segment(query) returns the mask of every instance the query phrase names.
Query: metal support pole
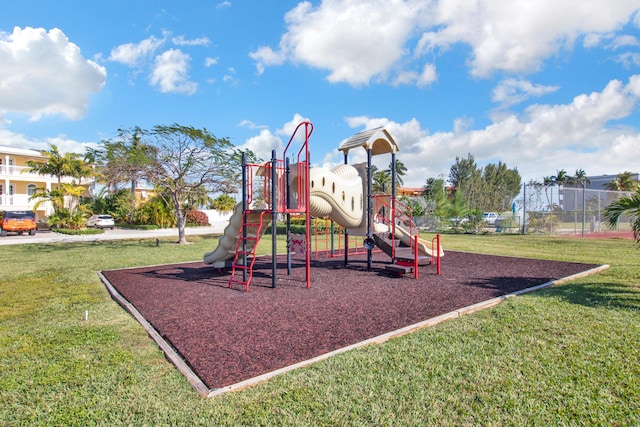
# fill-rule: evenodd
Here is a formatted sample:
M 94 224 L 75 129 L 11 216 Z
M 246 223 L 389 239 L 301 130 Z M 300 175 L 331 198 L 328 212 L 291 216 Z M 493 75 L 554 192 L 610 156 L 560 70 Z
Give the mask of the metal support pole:
M 330 237 L 331 235 L 330 242 L 330 255 L 333 256 L 335 251 L 334 248 L 335 246 L 334 241 L 334 237 L 335 229 L 334 222 L 335 221 L 331 220 L 330 225 Z
M 440 275 L 441 273 L 441 264 L 440 247 L 441 243 L 440 242 L 440 234 L 437 234 L 436 239 L 437 237 L 436 243 L 437 241 L 437 249 L 436 247 L 437 253 L 437 275 Z
M 396 191 L 396 182 L 397 178 L 396 171 L 396 157 L 395 153 L 392 153 L 391 168 L 391 183 L 392 187 L 391 191 L 392 203 L 392 217 L 394 217 L 396 212 L 395 213 L 396 205 L 395 207 Z
M 345 249 L 344 258 L 344 265 L 347 266 L 348 264 L 348 259 L 349 239 L 349 235 L 348 228 L 344 228 L 344 251 Z M 344 157 L 344 164 L 348 164 L 347 152 L 345 152 Z
M 292 266 L 291 253 L 291 229 L 290 214 L 288 211 L 291 207 L 289 178 L 290 174 L 290 163 L 289 158 L 285 158 L 285 168 L 286 172 L 285 175 L 286 205 L 287 210 L 286 219 L 286 234 L 287 256 L 287 274 L 291 275 Z
M 582 183 L 583 185 L 582 191 L 583 189 L 582 196 L 583 207 L 582 218 L 582 238 L 586 237 L 585 236 L 585 232 L 586 214 L 586 181 L 585 179 Z
M 367 239 L 371 239 L 371 219 L 373 206 L 372 205 L 372 154 L 371 150 L 367 150 L 367 215 L 366 219 L 367 233 Z M 368 247 L 367 252 L 367 267 L 370 271 L 372 264 L 372 249 Z
M 247 253 L 246 242 L 247 232 L 245 224 L 244 224 L 246 216 L 248 195 L 247 192 L 247 173 L 246 154 L 243 150 L 241 158 L 242 168 L 242 204 L 243 226 L 242 235 L 243 239 L 242 246 L 242 254 L 243 266 L 247 266 Z M 243 268 L 243 282 L 246 283 L 247 281 L 247 272 L 246 268 Z
M 276 288 L 277 278 L 277 234 L 276 225 L 278 209 L 277 204 L 277 164 L 276 151 L 272 149 L 271 172 L 271 180 L 272 184 L 271 189 L 271 194 L 272 238 L 272 288 Z
M 527 183 L 523 184 L 523 217 L 522 234 L 525 235 L 527 234 L 527 206 L 526 191 L 527 185 L 525 184 Z

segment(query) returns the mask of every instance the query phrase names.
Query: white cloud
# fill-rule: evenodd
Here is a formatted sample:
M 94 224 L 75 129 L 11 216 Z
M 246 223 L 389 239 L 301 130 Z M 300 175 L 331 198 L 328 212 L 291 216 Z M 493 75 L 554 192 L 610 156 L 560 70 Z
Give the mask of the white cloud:
M 262 72 L 266 66 L 281 64 L 286 59 L 294 63 L 301 63 L 316 68 L 329 70 L 328 80 L 332 82 L 345 82 L 355 85 L 364 85 L 374 78 L 384 78 L 389 71 L 405 54 L 405 44 L 416 27 L 418 18 L 425 2 L 421 1 L 384 0 L 351 0 L 347 1 L 325 0 L 316 9 L 308 2 L 301 2 L 284 17 L 289 31 L 282 36 L 278 52 L 263 46 L 250 55 L 257 62 L 258 72 Z
M 23 134 L 12 132 L 8 130 L 0 128 L 0 137 L 1 145 L 15 148 L 30 149 L 38 151 L 43 150 L 48 150 L 51 144 L 55 144 L 62 153 L 71 152 L 83 154 L 87 147 L 96 148 L 97 144 L 93 142 L 83 142 L 74 140 L 69 138 L 65 135 L 60 135 L 43 139 L 31 139 Z
M 618 49 L 624 47 L 636 47 L 640 46 L 640 42 L 639 42 L 637 37 L 629 35 L 623 35 L 614 38 L 611 45 L 611 49 Z
M 161 39 L 151 36 L 137 43 L 128 43 L 116 46 L 112 50 L 108 59 L 117 62 L 124 64 L 130 67 L 137 67 L 143 59 L 151 58 L 155 53 L 166 41 L 164 38 Z
M 286 58 L 285 54 L 281 52 L 275 52 L 270 47 L 262 47 L 258 48 L 255 52 L 251 52 L 249 55 L 253 60 L 257 62 L 257 72 L 259 75 L 263 73 L 266 67 L 269 66 L 281 65 L 285 62 Z
M 433 64 L 426 64 L 421 73 L 413 71 L 399 71 L 394 78 L 392 83 L 394 86 L 403 85 L 416 85 L 419 87 L 427 86 L 436 81 L 437 79 L 437 75 L 435 67 Z
M 245 127 L 251 129 L 265 129 L 269 127 L 265 125 L 258 125 L 251 121 L 252 120 L 246 120 L 246 119 L 241 121 L 238 125 L 240 127 Z
M 218 56 L 214 58 L 210 57 L 206 57 L 205 60 L 205 67 L 210 67 L 217 64 L 219 60 Z
M 86 114 L 89 94 L 100 92 L 105 84 L 107 73 L 105 68 L 83 57 L 79 47 L 70 41 L 61 30 L 55 28 L 48 31 L 42 28 L 27 28 L 14 27 L 12 34 L 0 33 L 0 123 L 7 112 L 15 112 L 29 115 L 32 120 L 38 120 L 44 115 L 61 115 L 69 119 L 78 120 Z
M 224 75 L 222 80 L 225 83 L 234 85 L 238 83 L 235 77 L 236 72 L 235 68 L 231 67 L 230 66 L 227 70 L 227 74 Z
M 639 8 L 637 0 L 623 0 L 613 3 L 607 3 L 596 0 L 567 0 L 560 2 L 552 0 L 540 0 L 533 2 L 526 0 L 472 2 L 461 0 L 439 1 L 435 9 L 434 29 L 424 33 L 419 44 L 419 50 L 425 52 L 459 43 L 468 44 L 474 50 L 470 62 L 472 75 L 485 77 L 498 70 L 514 73 L 528 73 L 538 70 L 545 59 L 565 49 L 571 49 L 578 36 L 593 33 L 605 33 L 618 30 L 627 22 Z
M 202 37 L 193 39 L 186 39 L 183 35 L 172 38 L 172 43 L 179 46 L 207 46 L 211 43 L 210 39 L 206 37 Z
M 623 34 L 614 34 L 635 17 L 637 23 L 640 9 L 637 0 L 622 0 L 611 3 L 598 0 L 566 0 L 559 2 L 552 0 L 513 0 L 506 2 L 499 0 L 472 1 L 464 0 L 325 0 L 315 7 L 309 1 L 301 2 L 284 16 L 287 30 L 281 37 L 278 48 L 262 46 L 249 54 L 255 62 L 258 74 L 262 74 L 267 67 L 281 65 L 287 62 L 327 70 L 329 82 L 343 82 L 356 86 L 366 85 L 373 81 L 397 85 L 402 84 L 428 85 L 435 80 L 435 64 L 418 75 L 415 70 L 426 55 L 437 57 L 455 45 L 469 46 L 471 50 L 468 62 L 471 74 L 477 77 L 489 77 L 497 71 L 520 75 L 539 70 L 546 59 L 572 49 L 577 39 L 584 36 L 584 47 L 595 47 L 605 39 L 613 40 L 620 45 L 629 45 L 634 39 Z
M 222 1 L 224 2 L 217 3 L 216 7 L 219 9 L 231 7 L 232 3 L 229 1 Z
M 138 69 L 136 74 L 151 67 L 149 79 L 152 86 L 157 86 L 162 93 L 175 93 L 192 94 L 196 92 L 198 84 L 191 81 L 188 72 L 191 57 L 180 49 L 169 49 L 158 55 L 155 53 L 166 44 L 169 39 L 174 45 L 187 47 L 198 46 L 208 46 L 211 42 L 209 38 L 203 37 L 188 39 L 182 35 L 171 37 L 171 31 L 164 30 L 162 38 L 151 36 L 137 43 L 126 43 L 113 48 L 108 59 Z M 204 62 L 205 67 L 209 67 L 217 63 L 218 58 L 207 57 Z
M 637 129 L 613 125 L 609 122 L 631 116 L 640 100 L 640 75 L 630 77 L 628 84 L 615 80 L 610 81 L 602 91 L 576 96 L 571 103 L 555 105 L 541 104 L 530 107 L 521 116 L 513 115 L 504 116 L 482 129 L 469 129 L 469 124 L 454 123 L 455 130 L 450 132 L 439 132 L 431 134 L 414 119 L 404 123 L 397 123 L 384 118 L 352 117 L 346 119 L 349 126 L 362 129 L 385 125 L 401 148 L 397 157 L 408 167 L 409 175 L 404 180 L 407 186 L 422 186 L 428 177 L 448 176 L 449 169 L 457 157 L 465 158 L 470 152 L 479 165 L 501 161 L 511 168 L 517 168 L 524 180 L 539 179 L 560 169 L 564 169 L 571 173 L 577 169 L 584 169 L 588 175 L 613 174 L 628 170 L 636 170 L 640 160 L 640 134 Z M 386 165 L 390 159 L 377 160 Z M 363 161 L 362 156 L 352 161 Z M 336 158 L 327 160 L 340 161 Z
M 272 155 L 272 150 L 276 150 L 279 154 L 283 149 L 283 144 L 281 138 L 275 135 L 269 129 L 264 129 L 260 131 L 259 135 L 247 139 L 246 142 L 237 148 L 241 150 L 246 150 L 248 149 L 254 152 L 258 158 L 264 161 L 271 159 Z
M 511 106 L 525 101 L 531 97 L 540 97 L 547 94 L 552 93 L 558 90 L 560 86 L 552 86 L 538 85 L 534 84 L 529 81 L 520 79 L 510 78 L 502 81 L 493 89 L 492 96 L 492 101 L 501 104 L 501 106 Z
M 625 52 L 627 53 L 620 54 L 617 59 L 620 63 L 621 63 L 628 69 L 634 66 L 640 66 L 640 53 L 639 53 Z
M 198 84 L 189 80 L 188 70 L 189 66 L 190 56 L 178 49 L 171 49 L 156 57 L 153 70 L 150 76 L 150 81 L 153 86 L 158 86 L 160 91 L 164 93 L 179 93 L 192 94 L 196 92 Z
M 277 156 L 281 157 L 284 149 L 289 142 L 300 123 L 309 120 L 296 112 L 290 121 L 287 122 L 273 132 L 263 127 L 265 126 L 258 126 L 249 120 L 244 120 L 238 125 L 250 128 L 257 128 L 262 129 L 258 135 L 247 139 L 245 143 L 238 147 L 240 150 L 250 149 L 260 158 L 265 161 L 270 160 L 272 156 L 272 150 L 276 150 Z M 302 125 L 295 134 L 295 138 L 291 142 L 287 156 L 297 154 L 305 135 L 305 126 Z

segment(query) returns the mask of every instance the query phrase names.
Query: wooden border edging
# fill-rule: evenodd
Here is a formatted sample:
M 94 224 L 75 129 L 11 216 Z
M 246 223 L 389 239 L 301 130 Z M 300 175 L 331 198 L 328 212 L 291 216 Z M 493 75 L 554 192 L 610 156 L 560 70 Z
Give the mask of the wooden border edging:
M 209 389 L 199 377 L 195 374 L 178 353 L 158 332 L 130 302 L 119 293 L 102 273 L 98 272 L 99 276 L 107 288 L 113 299 L 114 299 L 137 320 L 161 349 L 167 357 L 187 379 L 201 396 L 206 396 L 209 391 Z
M 503 300 L 580 278 L 595 274 L 608 269 L 609 265 L 605 264 L 586 271 L 507 294 L 455 310 L 366 340 L 284 367 L 240 382 L 227 386 L 214 389 L 209 389 L 204 383 L 191 369 L 178 353 L 142 315 L 139 311 L 116 290 L 102 273 L 98 272 L 100 278 L 107 288 L 112 297 L 124 308 L 134 316 L 169 359 L 187 379 L 202 397 L 214 397 L 232 391 L 236 391 L 293 370 L 311 365 L 342 353 L 372 344 L 380 344 L 387 341 L 424 328 L 433 326 L 446 320 L 453 319 L 498 305 Z

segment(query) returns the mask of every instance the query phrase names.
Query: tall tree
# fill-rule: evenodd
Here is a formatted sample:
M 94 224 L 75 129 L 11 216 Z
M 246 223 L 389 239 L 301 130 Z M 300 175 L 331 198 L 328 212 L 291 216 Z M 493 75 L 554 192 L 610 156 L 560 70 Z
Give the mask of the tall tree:
M 635 179 L 635 174 L 629 171 L 624 171 L 626 172 L 619 173 L 614 180 L 604 185 L 606 189 L 614 191 L 634 191 L 639 188 L 639 184 L 636 178 Z
M 386 170 L 375 170 L 372 174 L 372 191 L 375 193 L 390 193 L 391 189 L 391 177 L 390 173 Z
M 206 130 L 175 124 L 167 126 L 160 125 L 153 128 L 149 133 L 150 143 L 155 149 L 155 170 L 152 179 L 156 186 L 174 209 L 178 228 L 178 243 L 182 244 L 187 243 L 185 229 L 187 211 L 190 207 L 190 203 L 203 187 L 210 192 L 227 192 L 236 187 L 241 173 L 240 157 L 228 139 L 224 138 L 217 138 Z
M 401 186 L 404 184 L 403 177 L 406 176 L 407 170 L 406 166 L 399 159 L 395 159 L 396 186 Z M 388 169 L 386 171 L 390 178 L 391 177 L 392 167 L 392 162 L 390 162 L 389 165 Z
M 573 179 L 572 177 L 573 183 L 578 185 L 583 186 L 590 183 L 590 181 L 587 176 L 586 172 L 582 169 L 577 169 L 574 174 Z
M 31 173 L 36 173 L 40 175 L 50 175 L 57 178 L 57 188 L 60 188 L 63 177 L 73 177 L 81 155 L 74 153 L 61 153 L 56 145 L 50 144 L 48 150 L 41 150 L 40 154 L 45 157 L 45 161 L 33 160 L 27 160 L 27 168 L 23 171 Z
M 155 168 L 155 148 L 144 141 L 147 132 L 137 127 L 130 129 L 118 129 L 117 137 L 113 139 L 102 141 L 101 148 L 92 153 L 100 164 L 100 173 L 103 181 L 111 190 L 116 190 L 121 183 L 128 183 L 130 190 L 130 203 L 129 222 L 133 222 L 136 202 L 135 197 L 135 191 L 138 184 L 141 180 L 148 179 L 153 175 Z
M 425 184 L 423 187 L 423 197 L 428 200 L 436 200 L 438 196 L 444 194 L 446 190 L 445 187 L 445 183 L 443 179 L 439 178 L 434 178 L 432 177 L 427 179 Z
M 553 196 L 553 188 L 556 184 L 556 180 L 554 176 L 544 176 L 543 179 L 542 185 L 544 188 L 545 195 L 547 199 L 547 209 L 554 211 Z
M 520 191 L 521 179 L 517 170 L 508 168 L 506 164 L 500 162 L 496 165 L 490 163 L 481 169 L 476 165 L 473 155 L 469 154 L 465 160 L 457 157 L 455 162 L 450 169 L 449 180 L 454 186 L 454 192 L 461 191 L 464 195 L 466 202 L 470 210 L 489 211 L 502 211 L 508 208 L 511 201 Z
M 471 180 L 472 176 L 476 173 L 478 169 L 475 161 L 474 156 L 469 153 L 466 159 L 462 159 L 458 157 L 456 157 L 455 163 L 451 166 L 449 176 L 449 181 L 456 190 L 459 186 L 464 186 L 465 183 Z

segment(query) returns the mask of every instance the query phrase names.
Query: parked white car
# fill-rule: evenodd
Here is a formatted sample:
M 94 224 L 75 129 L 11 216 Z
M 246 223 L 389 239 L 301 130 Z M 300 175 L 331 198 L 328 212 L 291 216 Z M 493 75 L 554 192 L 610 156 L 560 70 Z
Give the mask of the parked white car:
M 482 216 L 483 221 L 490 225 L 494 225 L 496 220 L 500 216 L 495 212 L 484 212 Z
M 98 215 L 94 215 L 90 217 L 87 221 L 87 227 L 103 228 L 107 228 L 114 229 L 114 220 L 112 216 L 104 214 L 100 214 Z

